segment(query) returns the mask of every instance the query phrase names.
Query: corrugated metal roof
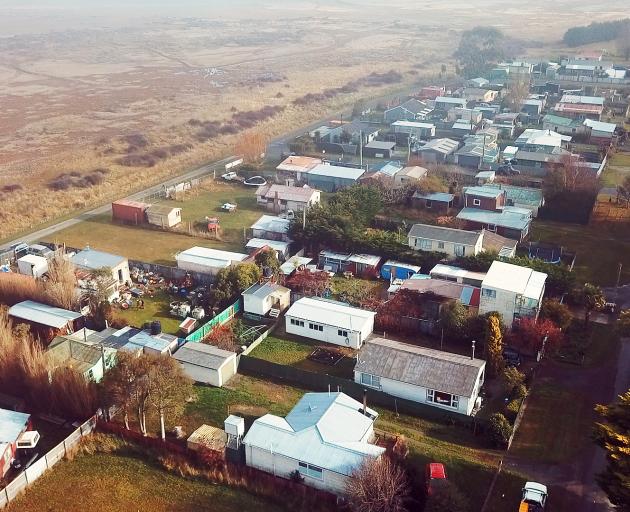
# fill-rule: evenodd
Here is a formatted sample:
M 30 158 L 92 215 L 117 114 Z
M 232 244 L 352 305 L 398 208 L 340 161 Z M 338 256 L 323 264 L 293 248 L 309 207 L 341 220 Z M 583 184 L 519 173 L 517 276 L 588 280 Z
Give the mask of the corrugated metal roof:
M 379 141 L 375 140 L 370 142 L 364 146 L 364 149 L 389 150 L 393 150 L 396 144 L 395 142 L 385 141 Z
M 238 262 L 244 260 L 249 257 L 247 254 L 237 253 L 195 246 L 176 255 L 176 260 L 191 262 L 212 267 L 229 266 L 230 263 L 234 261 Z
M 528 210 L 529 215 L 518 213 L 512 209 L 508 210 L 507 208 L 500 212 L 494 212 L 482 210 L 474 208 L 464 208 L 458 213 L 457 218 L 474 222 L 485 224 L 489 224 L 512 229 L 523 230 L 531 223 L 531 211 Z
M 587 96 L 578 95 L 564 94 L 561 98 L 559 103 L 574 104 L 592 105 L 603 106 L 605 100 L 603 97 Z
M 377 266 L 381 260 L 380 256 L 371 255 L 367 254 L 351 254 L 347 261 L 355 263 L 362 264 L 370 266 Z
M 290 224 L 290 220 L 281 218 L 276 216 L 262 215 L 251 227 L 252 229 L 259 230 L 276 233 L 281 233 L 283 234 L 288 232 Z
M 165 215 L 169 215 L 172 211 L 177 210 L 181 211 L 181 208 L 177 207 L 173 207 L 164 205 L 152 205 L 147 208 L 147 214 Z
M 585 127 L 586 126 L 596 131 L 605 132 L 613 135 L 617 126 L 616 124 L 612 123 L 601 122 L 589 119 L 585 119 L 583 123 Z
M 476 232 L 457 229 L 440 226 L 436 226 L 424 224 L 414 224 L 409 233 L 408 237 L 422 238 L 430 240 L 445 241 L 466 245 L 475 246 L 481 235 L 482 234 Z
M 309 171 L 309 175 L 313 175 L 346 179 L 355 180 L 359 179 L 365 172 L 365 170 L 361 169 L 323 164 L 321 164 L 316 166 Z
M 449 265 L 437 264 L 430 270 L 430 274 L 432 277 L 436 275 L 450 277 L 473 279 L 481 281 L 485 278 L 485 273 L 466 270 L 461 268 Z
M 98 270 L 104 268 L 114 268 L 127 260 L 127 258 L 121 256 L 100 251 L 92 249 L 85 249 L 74 255 L 71 259 L 72 263 L 79 267 L 85 268 L 93 270 Z
M 200 343 L 188 342 L 181 347 L 171 356 L 178 361 L 210 369 L 217 370 L 237 354 L 233 352 L 223 350 L 211 345 Z
M 480 300 L 480 292 L 479 288 L 460 283 L 438 279 L 408 279 L 403 282 L 401 289 L 411 290 L 421 294 L 425 293 L 429 293 L 442 298 L 454 300 L 459 300 L 463 305 L 471 307 L 478 307 Z
M 377 376 L 463 397 L 471 397 L 476 385 L 480 372 L 485 366 L 485 361 L 460 355 L 379 338 L 375 338 L 367 341 L 359 353 L 358 360 L 355 370 Z
M 351 330 L 356 332 L 360 331 L 363 325 L 374 318 L 375 313 L 340 303 L 316 298 L 301 298 L 292 305 L 287 312 L 285 316 L 292 317 Z
M 275 184 L 267 184 L 257 188 L 256 195 L 263 197 L 266 199 L 275 199 L 277 194 L 278 199 L 282 200 L 300 202 L 308 202 L 312 200 L 314 195 L 315 195 L 320 191 L 309 187 L 294 187 Z
M 284 275 L 288 275 L 292 274 L 295 270 L 301 266 L 310 264 L 313 258 L 293 256 L 288 260 L 280 266 L 280 270 Z
M 500 188 L 485 186 L 473 186 L 469 187 L 464 187 L 463 190 L 464 194 L 467 195 L 481 197 L 491 198 L 495 199 L 503 194 L 503 192 Z
M 25 428 L 28 423 L 30 416 L 30 414 L 23 413 L 5 409 L 0 409 L 0 443 L 7 443 L 9 444 L 14 443 Z
M 387 260 L 383 265 L 383 267 L 393 267 L 400 268 L 413 271 L 413 272 L 417 273 L 421 270 L 420 266 L 415 265 L 394 260 Z
M 322 159 L 303 156 L 290 156 L 287 158 L 276 167 L 277 170 L 289 172 L 307 172 L 314 167 L 322 162 Z
M 431 140 L 424 145 L 417 149 L 421 152 L 430 150 L 445 154 L 447 155 L 452 153 L 457 150 L 459 146 L 459 142 L 451 139 L 446 138 L 436 139 Z
M 9 310 L 9 315 L 18 318 L 31 322 L 59 329 L 64 327 L 70 323 L 82 317 L 80 313 L 59 308 L 31 301 L 24 301 L 12 306 Z
M 261 248 L 266 246 L 276 251 L 284 253 L 288 248 L 290 244 L 289 242 L 277 241 L 269 240 L 258 238 L 252 238 L 247 242 L 246 247 L 249 248 Z
M 433 201 L 440 202 L 444 202 L 449 203 L 454 200 L 454 195 L 449 193 L 438 192 L 430 193 L 425 193 L 425 194 L 418 192 L 413 193 L 413 198 L 426 199 Z
M 258 448 L 344 475 L 350 475 L 363 461 L 366 457 L 376 457 L 384 453 L 385 449 L 368 443 L 366 437 L 371 431 L 377 413 L 371 409 L 367 409 L 368 415 L 361 414 L 362 404 L 342 393 L 306 393 L 285 418 L 268 414 L 256 420 L 245 435 L 243 443 Z
M 405 127 L 423 129 L 435 129 L 436 127 L 434 123 L 419 122 L 407 121 L 395 121 L 391 126 L 395 127 L 399 126 L 401 127 Z
M 289 289 L 277 284 L 268 282 L 266 283 L 257 283 L 251 286 L 242 293 L 242 295 L 251 295 L 260 298 L 264 298 L 274 293 L 290 293 Z

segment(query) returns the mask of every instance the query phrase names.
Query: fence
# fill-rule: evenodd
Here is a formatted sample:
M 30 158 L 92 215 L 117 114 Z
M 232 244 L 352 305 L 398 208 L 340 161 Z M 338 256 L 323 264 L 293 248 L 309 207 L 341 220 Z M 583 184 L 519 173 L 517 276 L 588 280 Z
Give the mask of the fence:
M 242 352 L 239 357 L 240 362 L 240 356 L 246 356 L 248 355 L 273 332 L 274 332 L 276 328 L 279 324 L 279 320 L 275 322 L 259 336 Z
M 68 452 L 78 444 L 81 438 L 91 433 L 96 427 L 97 417 L 93 416 L 75 430 L 62 442 L 53 448 L 14 479 L 3 489 L 0 490 L 0 509 L 5 507 L 38 479 L 47 469 L 51 468 L 68 454 Z
M 429 419 L 441 422 L 459 425 L 476 430 L 484 430 L 486 422 L 478 419 L 420 403 L 400 398 L 369 388 L 350 380 L 330 375 L 311 372 L 290 366 L 275 363 L 255 358 L 242 354 L 240 358 L 238 372 L 251 375 L 266 377 L 291 383 L 301 387 L 317 391 L 339 390 L 359 401 L 363 400 L 364 392 L 366 393 L 368 404 L 383 407 L 396 412 Z
M 216 280 L 214 275 L 197 272 L 193 271 L 189 271 L 174 267 L 151 263 L 148 263 L 135 260 L 129 260 L 129 264 L 130 268 L 139 268 L 147 272 L 153 272 L 158 274 L 169 280 L 182 280 L 187 274 L 191 276 L 196 283 L 211 284 Z
M 217 325 L 222 325 L 232 319 L 241 309 L 241 303 L 239 298 L 236 302 L 228 307 L 208 322 L 185 338 L 187 342 L 201 342 Z

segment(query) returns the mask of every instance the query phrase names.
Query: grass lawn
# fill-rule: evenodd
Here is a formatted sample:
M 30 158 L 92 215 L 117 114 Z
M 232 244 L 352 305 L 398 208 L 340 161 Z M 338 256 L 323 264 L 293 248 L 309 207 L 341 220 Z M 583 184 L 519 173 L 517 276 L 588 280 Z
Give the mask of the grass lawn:
M 154 297 L 144 296 L 143 299 L 145 304 L 144 309 L 138 309 L 132 306 L 129 310 L 115 309 L 116 316 L 122 320 L 127 324 L 141 329 L 146 321 L 157 320 L 161 321 L 162 331 L 169 334 L 177 335 L 179 331 L 179 325 L 183 319 L 170 316 L 169 307 L 170 302 L 177 299 L 163 292 L 158 292 Z
M 610 160 L 608 165 L 602 174 L 601 179 L 604 187 L 616 187 L 621 184 L 622 184 L 626 176 L 630 175 L 630 153 L 616 153 Z
M 190 511 L 231 512 L 242 510 L 256 510 L 260 512 L 279 512 L 283 509 L 240 490 L 228 487 L 176 476 L 135 457 L 118 454 L 79 455 L 74 461 L 62 461 L 38 480 L 27 492 L 6 508 L 6 512 L 83 512 L 88 509 L 100 512 L 136 511 L 141 512 L 186 512 Z
M 268 336 L 250 355 L 252 357 L 276 363 L 291 366 L 312 372 L 332 375 L 352 379 L 354 363 L 354 351 L 343 347 L 335 347 L 325 343 L 289 335 L 279 329 L 275 332 L 278 336 Z M 318 347 L 341 350 L 347 355 L 334 366 L 309 360 L 308 356 Z
M 597 226 L 591 226 L 536 220 L 533 224 L 531 239 L 558 244 L 577 254 L 574 270 L 578 283 L 589 282 L 604 286 L 613 286 L 617 278 L 618 263 L 623 263 L 621 279 L 621 284 L 630 283 L 630 233 L 622 226 L 615 230 L 614 225 L 607 229 Z
M 132 259 L 153 263 L 173 265 L 177 253 L 194 246 L 200 246 L 238 252 L 244 252 L 243 227 L 248 227 L 265 212 L 256 208 L 254 190 L 245 187 L 216 183 L 216 189 L 195 191 L 186 201 L 165 201 L 161 203 L 181 207 L 184 221 L 202 220 L 207 216 L 219 217 L 223 231 L 223 241 L 192 237 L 184 233 L 168 232 L 141 226 L 136 226 L 113 223 L 109 214 L 98 216 L 55 233 L 44 241 L 66 243 L 69 247 L 82 248 L 88 245 L 92 248 L 125 256 Z M 237 203 L 239 207 L 235 213 L 227 213 L 220 211 L 220 205 L 228 201 Z

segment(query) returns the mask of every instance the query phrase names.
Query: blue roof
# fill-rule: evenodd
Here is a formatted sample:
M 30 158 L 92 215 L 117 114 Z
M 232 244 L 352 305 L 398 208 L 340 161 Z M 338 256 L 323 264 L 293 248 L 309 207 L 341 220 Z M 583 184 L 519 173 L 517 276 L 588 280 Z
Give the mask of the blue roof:
M 438 202 L 450 202 L 454 200 L 454 194 L 439 192 L 423 194 L 419 192 L 415 192 L 413 196 L 415 198 L 425 199 Z
M 513 229 L 523 230 L 527 228 L 531 222 L 531 216 L 524 213 L 506 208 L 501 212 L 495 212 L 482 210 L 474 208 L 464 208 L 458 213 L 457 218 L 474 222 L 485 224 L 490 224 L 502 227 Z
M 105 267 L 114 268 L 127 260 L 124 257 L 117 255 L 91 249 L 85 249 L 72 256 L 71 261 L 74 264 L 80 267 L 87 268 L 93 270 L 98 270 Z
M 382 165 L 378 171 L 379 173 L 384 174 L 390 176 L 394 176 L 398 172 L 403 169 L 403 165 L 398 162 L 390 161 Z
M 25 428 L 29 420 L 30 416 L 29 414 L 14 411 L 5 409 L 0 409 L 0 445 L 4 443 L 14 443 Z M 0 453 L 3 453 L 1 449 Z

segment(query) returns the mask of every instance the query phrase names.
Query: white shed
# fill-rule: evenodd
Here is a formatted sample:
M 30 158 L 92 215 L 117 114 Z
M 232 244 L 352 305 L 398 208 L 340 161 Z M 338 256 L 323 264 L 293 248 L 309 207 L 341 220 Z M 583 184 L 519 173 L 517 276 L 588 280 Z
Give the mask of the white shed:
M 181 213 L 181 208 L 175 207 L 156 205 L 151 205 L 146 210 L 147 220 L 149 224 L 155 225 L 164 228 L 169 228 L 177 225 L 182 222 Z
M 274 283 L 256 283 L 242 293 L 243 299 L 244 312 L 262 316 L 266 316 L 272 308 L 281 312 L 290 306 L 290 297 L 291 291 L 287 288 Z
M 209 384 L 217 387 L 221 387 L 231 379 L 237 372 L 237 366 L 236 353 L 220 349 L 214 346 L 202 343 L 188 342 L 177 350 L 172 357 L 179 362 L 185 372 L 191 379 L 204 384 Z
M 38 278 L 45 274 L 48 270 L 48 262 L 47 258 L 31 254 L 27 254 L 17 260 L 18 269 L 20 274 L 26 275 Z
M 201 247 L 192 247 L 176 255 L 177 267 L 184 270 L 212 274 L 216 274 L 222 269 L 234 264 L 241 262 L 249 257 L 247 254 L 237 253 Z
M 339 302 L 316 298 L 301 298 L 290 307 L 285 316 L 285 328 L 287 333 L 293 334 L 337 345 L 358 349 L 373 331 L 375 312 L 364 310 Z

